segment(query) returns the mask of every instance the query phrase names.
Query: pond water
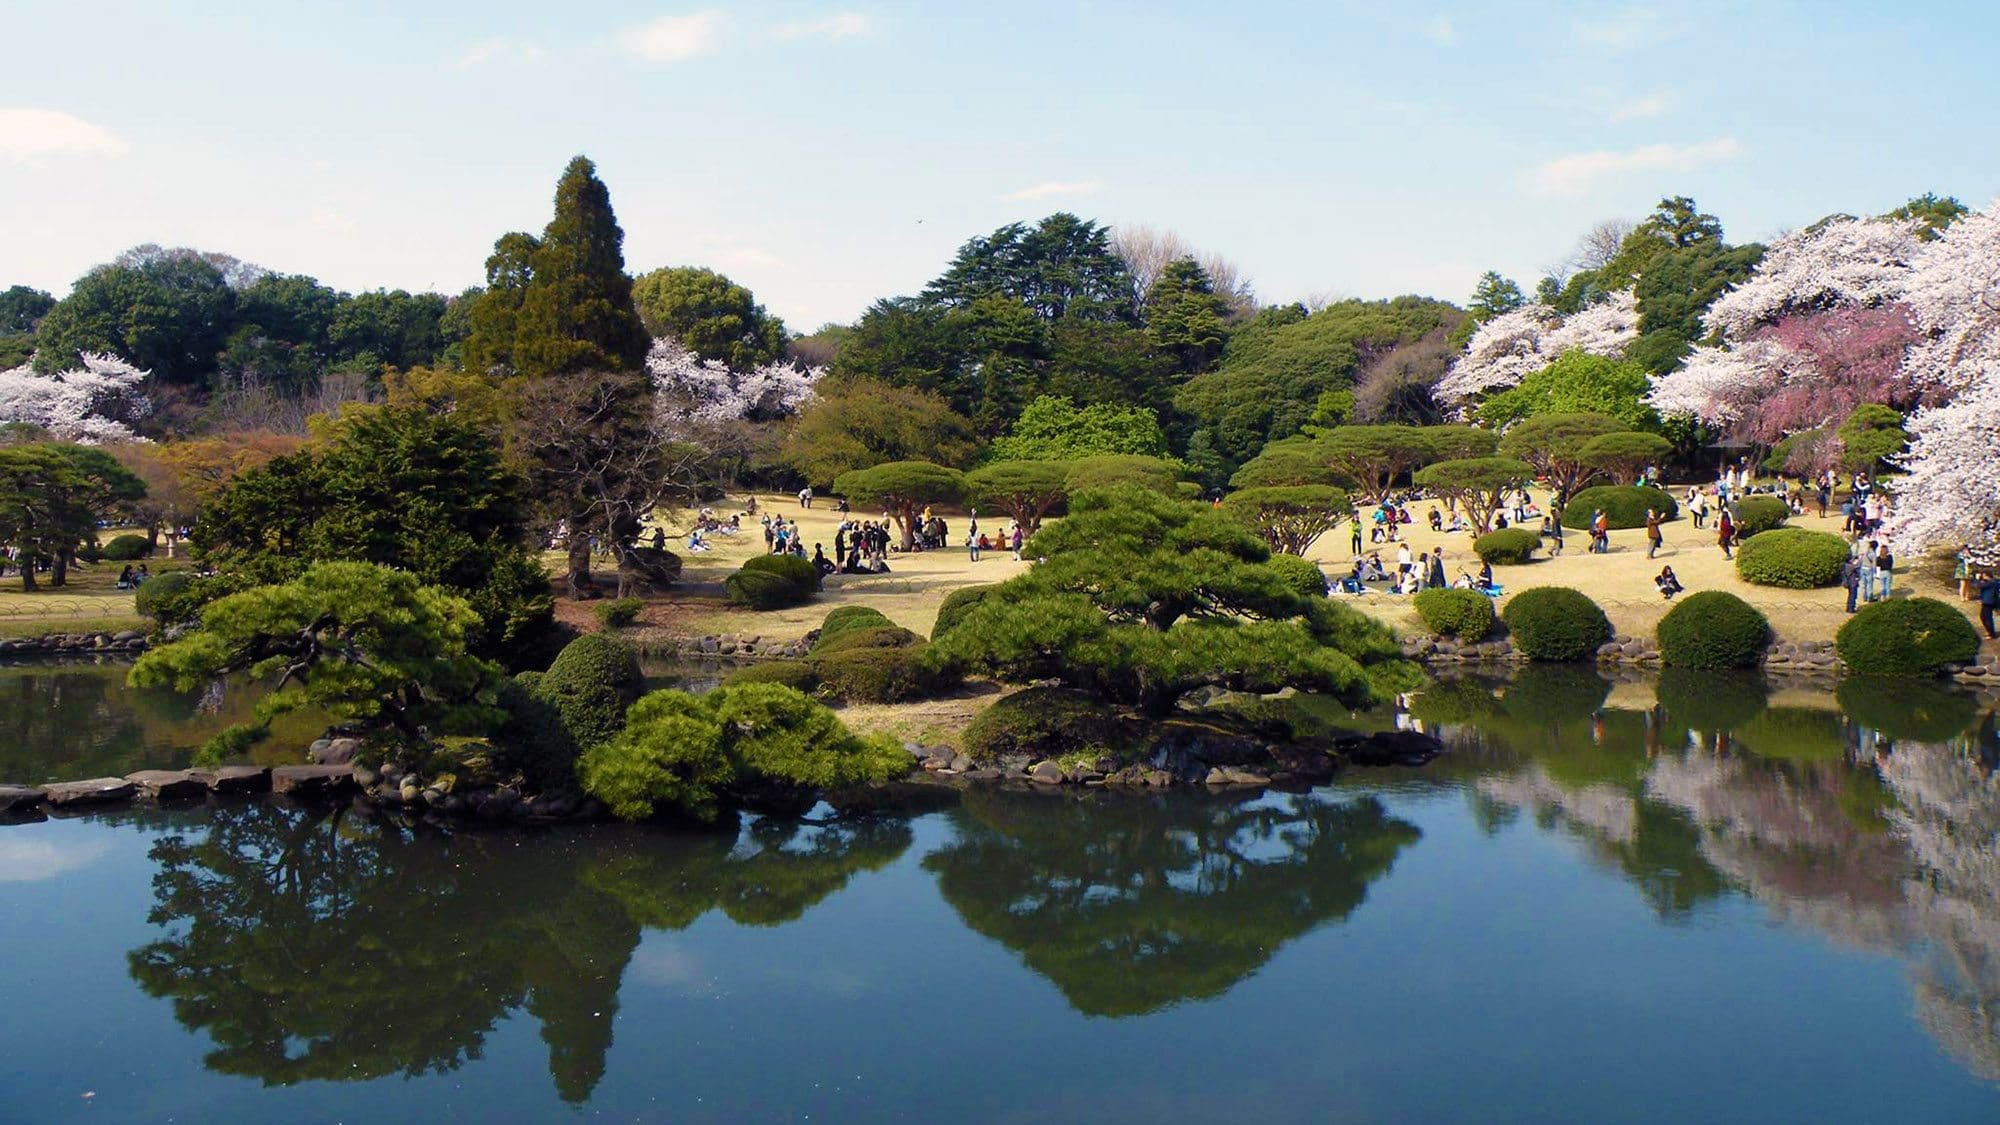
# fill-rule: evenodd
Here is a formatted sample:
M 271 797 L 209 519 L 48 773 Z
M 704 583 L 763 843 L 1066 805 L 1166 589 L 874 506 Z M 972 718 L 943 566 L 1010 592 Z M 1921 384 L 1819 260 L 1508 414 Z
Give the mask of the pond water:
M 0 828 L 0 1094 L 7 1120 L 917 1120 L 2000 1120 L 2000 743 L 1988 702 L 1929 685 L 1774 686 L 1745 676 L 1607 680 L 1587 671 L 1536 669 L 1511 681 L 1457 680 L 1421 698 L 1401 721 L 1437 725 L 1451 752 L 1422 771 L 1354 771 L 1314 794 L 1106 795 L 973 792 L 957 807 L 920 816 L 795 824 L 748 820 L 708 833 L 620 826 L 445 832 L 383 818 L 245 803 L 121 812 Z M 76 687 L 75 669 L 12 674 L 2 767 L 108 773 L 177 753 L 168 703 Z

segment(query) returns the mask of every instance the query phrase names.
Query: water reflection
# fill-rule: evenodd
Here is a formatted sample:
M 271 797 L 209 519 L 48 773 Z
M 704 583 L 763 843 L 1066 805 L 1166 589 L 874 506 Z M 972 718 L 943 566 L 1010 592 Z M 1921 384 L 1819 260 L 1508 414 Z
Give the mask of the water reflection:
M 759 822 L 744 832 L 681 836 L 618 829 L 543 836 L 433 832 L 368 818 L 248 803 L 216 810 L 195 830 L 163 837 L 153 847 L 155 901 L 150 920 L 168 933 L 129 955 L 131 974 L 148 994 L 172 1000 L 177 1020 L 213 1041 L 207 1067 L 274 1085 L 448 1072 L 480 1056 L 483 1041 L 501 1018 L 521 1008 L 538 1020 L 558 1094 L 572 1103 L 586 1099 L 603 1074 L 623 973 L 645 927 L 683 929 L 712 909 L 751 925 L 788 922 L 842 887 L 853 874 L 893 861 L 911 842 L 906 824 L 869 822 L 822 827 Z
M 1287 942 L 1323 924 L 1344 919 L 1362 903 L 1369 885 L 1387 874 L 1398 854 L 1419 839 L 1415 826 L 1390 816 L 1374 798 L 1113 795 L 1098 799 L 988 792 L 971 794 L 956 819 L 956 840 L 923 860 L 966 925 L 1018 952 L 1028 967 L 1051 980 L 1078 1011 L 1099 1017 L 1147 1013 L 1180 1001 L 1218 996 L 1258 969 Z

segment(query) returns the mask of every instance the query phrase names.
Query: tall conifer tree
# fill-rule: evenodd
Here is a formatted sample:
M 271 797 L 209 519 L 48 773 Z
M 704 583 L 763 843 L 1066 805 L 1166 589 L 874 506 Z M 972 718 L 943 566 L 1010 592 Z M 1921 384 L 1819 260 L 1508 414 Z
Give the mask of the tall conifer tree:
M 616 223 L 607 190 L 588 159 L 580 155 L 571 161 L 557 187 L 554 215 L 532 257 L 532 268 L 516 319 L 512 363 L 518 374 L 539 377 L 587 371 L 632 371 L 642 363 L 649 341 L 632 302 L 632 282 L 623 270 L 622 231 Z

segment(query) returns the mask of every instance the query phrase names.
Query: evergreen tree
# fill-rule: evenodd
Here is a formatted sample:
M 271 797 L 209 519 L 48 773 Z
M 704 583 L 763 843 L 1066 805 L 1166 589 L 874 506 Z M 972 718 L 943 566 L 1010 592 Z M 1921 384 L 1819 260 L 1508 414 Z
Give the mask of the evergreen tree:
M 1497 316 L 1521 307 L 1527 302 L 1517 283 L 1489 269 L 1482 275 L 1476 284 L 1468 309 L 1474 320 L 1482 324 Z
M 1160 349 L 1174 356 L 1182 372 L 1189 374 L 1208 369 L 1220 356 L 1227 341 L 1228 302 L 1216 292 L 1207 272 L 1192 257 L 1183 257 L 1168 263 L 1146 294 L 1143 313 L 1149 335 Z
M 463 361 L 469 371 L 481 373 L 513 369 L 514 340 L 519 313 L 532 273 L 532 260 L 541 243 L 534 236 L 520 232 L 509 232 L 499 238 L 486 262 L 487 285 L 468 313 L 470 332 L 463 349 Z
M 557 186 L 554 215 L 534 253 L 515 324 L 512 365 L 517 373 L 537 378 L 589 370 L 628 371 L 638 368 L 650 343 L 632 302 L 632 282 L 624 271 L 621 229 L 617 226 L 607 190 L 587 158 L 573 158 Z

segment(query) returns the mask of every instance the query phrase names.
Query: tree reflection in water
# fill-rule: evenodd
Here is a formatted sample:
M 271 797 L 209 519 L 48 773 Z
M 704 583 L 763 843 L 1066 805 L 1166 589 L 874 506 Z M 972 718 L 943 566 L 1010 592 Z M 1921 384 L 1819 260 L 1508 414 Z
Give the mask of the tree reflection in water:
M 1391 817 L 1374 798 L 1337 799 L 1330 795 L 1110 795 L 1100 798 L 974 791 L 956 817 L 957 839 L 925 858 L 944 896 L 971 928 L 1019 953 L 1027 965 L 1053 982 L 1077 1011 L 1096 1016 L 1126 1016 L 1150 1012 L 1181 1001 L 1218 996 L 1262 966 L 1286 942 L 1356 910 L 1371 883 L 1386 875 L 1398 854 L 1420 837 L 1415 825 Z
M 620 828 L 541 834 L 428 831 L 357 816 L 247 803 L 213 810 L 195 832 L 165 836 L 153 846 L 155 903 L 149 919 L 168 934 L 129 955 L 131 973 L 148 995 L 171 999 L 177 1020 L 213 1040 L 208 1067 L 273 1085 L 447 1072 L 479 1057 L 487 1033 L 518 1007 L 538 1019 L 556 1089 L 572 1104 L 587 1098 L 603 1074 L 622 974 L 645 928 L 683 929 L 714 908 L 744 924 L 769 925 L 795 919 L 862 871 L 884 866 L 907 849 L 912 835 L 902 823 L 863 822 L 817 827 L 757 821 L 744 831 L 687 836 Z

